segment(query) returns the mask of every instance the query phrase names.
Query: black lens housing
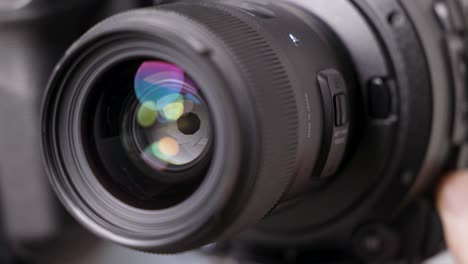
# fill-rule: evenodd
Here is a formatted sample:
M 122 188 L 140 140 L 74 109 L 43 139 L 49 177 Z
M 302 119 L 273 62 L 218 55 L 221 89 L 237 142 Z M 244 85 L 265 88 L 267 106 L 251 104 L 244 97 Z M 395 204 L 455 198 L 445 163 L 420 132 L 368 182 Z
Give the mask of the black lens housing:
M 365 1 L 266 1 L 216 1 L 212 0 L 172 4 L 152 9 L 135 10 L 111 18 L 100 23 L 74 44 L 60 64 L 51 80 L 44 108 L 44 150 L 52 183 L 63 202 L 78 220 L 98 235 L 126 246 L 152 252 L 178 252 L 230 237 L 253 227 L 241 235 L 242 239 L 276 245 L 291 245 L 317 249 L 333 247 L 348 250 L 363 221 L 384 222 L 392 218 L 404 202 L 430 183 L 445 162 L 449 128 L 433 133 L 434 125 L 448 117 L 448 91 L 438 90 L 439 98 L 433 98 L 434 89 L 423 50 L 411 23 L 393 24 L 392 12 L 404 12 L 394 3 L 378 4 Z M 211 157 L 200 177 L 200 182 L 181 199 L 167 206 L 137 206 L 118 198 L 103 187 L 85 154 L 89 145 L 82 140 L 83 105 L 92 92 L 92 84 L 104 67 L 124 61 L 149 57 L 172 62 L 184 68 L 202 88 L 212 115 L 214 136 Z M 433 150 L 438 147 L 444 153 L 435 155 Z M 428 166 L 430 160 L 437 160 L 437 166 Z
M 288 12 L 284 12 L 282 19 L 297 26 L 305 34 L 304 38 L 314 44 L 315 48 L 300 48 L 287 33 L 284 40 L 274 43 L 273 36 L 256 29 L 260 26 L 272 27 L 244 10 L 233 7 L 201 2 L 169 5 L 160 9 L 147 9 L 122 14 L 103 22 L 83 36 L 69 51 L 52 78 L 44 110 L 45 150 L 53 185 L 70 211 L 81 212 L 78 218 L 99 235 L 109 238 L 124 245 L 154 252 L 176 252 L 200 246 L 212 240 L 230 236 L 254 224 L 266 215 L 280 200 L 300 194 L 314 184 L 314 169 L 322 144 L 322 98 L 318 89 L 310 89 L 310 84 L 314 85 L 315 77 L 306 73 L 306 69 L 314 71 L 330 68 L 341 69 L 342 62 L 324 41 L 325 34 L 315 32 L 307 25 Z M 118 199 L 99 182 L 99 172 L 95 171 L 85 154 L 90 147 L 81 135 L 86 126 L 86 101 L 99 86 L 92 85 L 106 69 L 128 60 L 148 57 L 168 61 L 184 68 L 201 88 L 212 115 L 214 139 L 212 159 L 198 187 L 184 200 L 169 207 L 144 205 L 137 208 L 125 198 Z M 317 60 L 307 60 L 295 65 L 289 63 L 290 59 L 304 55 Z M 292 49 L 285 54 L 283 48 Z

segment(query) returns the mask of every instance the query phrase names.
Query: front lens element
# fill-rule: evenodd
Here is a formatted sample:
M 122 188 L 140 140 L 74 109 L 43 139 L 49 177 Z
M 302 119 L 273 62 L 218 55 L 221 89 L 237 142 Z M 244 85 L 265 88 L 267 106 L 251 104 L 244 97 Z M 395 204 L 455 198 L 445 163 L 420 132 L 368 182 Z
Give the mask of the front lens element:
M 212 138 L 212 124 L 208 107 L 196 83 L 182 67 L 165 61 L 143 57 L 138 57 L 120 60 L 105 67 L 91 85 L 92 91 L 84 105 L 84 113 L 85 119 L 83 128 L 87 157 L 99 181 L 111 194 L 127 204 L 146 209 L 159 209 L 171 207 L 188 198 L 198 187 L 203 180 L 211 162 Z
M 135 153 L 150 167 L 157 170 L 177 170 L 189 167 L 199 160 L 206 151 L 211 135 L 210 129 L 211 125 L 207 105 L 204 101 L 194 81 L 178 66 L 164 61 L 145 61 L 139 66 L 134 79 L 134 93 L 136 101 L 129 104 L 132 110 L 125 113 L 124 131 L 127 131 L 124 143 L 131 153 Z

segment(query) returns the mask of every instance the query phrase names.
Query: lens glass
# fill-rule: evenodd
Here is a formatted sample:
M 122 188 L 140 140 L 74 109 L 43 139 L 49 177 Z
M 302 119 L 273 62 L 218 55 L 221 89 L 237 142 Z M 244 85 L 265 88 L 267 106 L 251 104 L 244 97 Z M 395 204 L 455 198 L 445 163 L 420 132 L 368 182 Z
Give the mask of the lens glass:
M 137 154 L 147 165 L 156 170 L 179 170 L 188 168 L 199 160 L 205 154 L 211 135 L 211 125 L 207 105 L 204 101 L 194 81 L 179 66 L 163 61 L 145 61 L 139 66 L 134 79 L 134 90 L 136 102 L 131 102 L 130 111 L 125 113 L 124 122 L 124 144 L 131 153 Z
M 184 69 L 176 64 L 160 60 L 140 58 L 134 58 L 110 65 L 104 70 L 92 85 L 85 107 L 83 125 L 85 147 L 90 165 L 101 184 L 115 197 L 130 205 L 146 209 L 161 209 L 175 205 L 188 198 L 200 185 L 210 164 L 213 141 L 212 126 L 209 109 L 196 82 Z

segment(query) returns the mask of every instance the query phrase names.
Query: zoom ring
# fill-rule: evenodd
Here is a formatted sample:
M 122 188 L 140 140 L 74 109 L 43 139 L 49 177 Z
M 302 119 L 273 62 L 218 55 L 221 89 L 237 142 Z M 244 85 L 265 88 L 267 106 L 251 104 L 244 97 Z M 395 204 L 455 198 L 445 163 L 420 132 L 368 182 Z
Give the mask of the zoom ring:
M 199 1 L 195 3 L 181 3 L 167 6 L 163 9 L 171 10 L 184 15 L 207 28 L 225 44 L 226 50 L 237 65 L 248 85 L 256 106 L 261 136 L 261 158 L 256 187 L 271 194 L 268 198 L 256 195 L 254 190 L 248 208 L 244 211 L 244 215 L 254 216 L 258 220 L 267 214 L 274 205 L 278 202 L 295 173 L 298 143 L 298 116 L 295 97 L 288 75 L 275 50 L 269 43 L 264 33 L 260 33 L 254 17 L 228 6 Z M 246 223 L 234 228 L 233 232 L 239 230 Z

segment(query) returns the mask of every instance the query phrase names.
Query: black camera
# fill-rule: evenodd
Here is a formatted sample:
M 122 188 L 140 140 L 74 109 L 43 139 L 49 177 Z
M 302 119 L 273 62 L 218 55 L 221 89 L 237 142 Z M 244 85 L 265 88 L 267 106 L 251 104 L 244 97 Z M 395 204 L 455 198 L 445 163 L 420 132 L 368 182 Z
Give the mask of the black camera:
M 150 7 L 132 10 L 110 17 L 94 26 L 71 45 L 54 70 L 42 106 L 42 154 L 51 183 L 62 203 L 75 218 L 96 235 L 130 248 L 153 253 L 177 253 L 202 247 L 216 242 L 220 245 L 240 245 L 254 256 L 270 256 L 273 260 L 278 252 L 296 252 L 291 261 L 326 263 L 418 263 L 444 249 L 441 227 L 433 203 L 433 188 L 442 174 L 448 170 L 465 167 L 467 162 L 468 108 L 466 65 L 467 2 L 462 0 L 243 0 L 181 0 L 146 3 Z

